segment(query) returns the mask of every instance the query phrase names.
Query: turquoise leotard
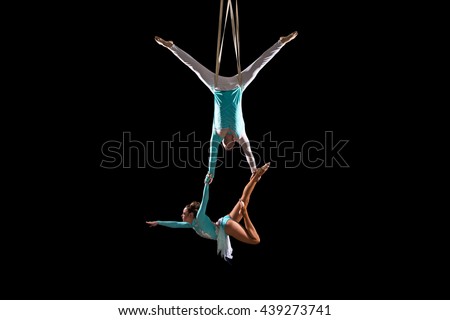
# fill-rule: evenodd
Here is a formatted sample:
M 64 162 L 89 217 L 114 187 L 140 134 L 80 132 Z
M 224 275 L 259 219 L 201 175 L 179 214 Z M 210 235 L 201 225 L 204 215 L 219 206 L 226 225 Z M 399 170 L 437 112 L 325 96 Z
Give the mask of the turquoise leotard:
M 236 141 L 242 146 L 249 165 L 252 172 L 256 171 L 256 163 L 250 147 L 250 142 L 245 132 L 245 127 L 242 109 L 242 98 L 243 92 L 254 79 L 261 69 L 277 54 L 284 44 L 279 40 L 267 50 L 249 66 L 241 72 L 241 83 L 237 75 L 230 77 L 224 77 L 219 75 L 217 84 L 215 80 L 215 74 L 206 68 L 188 54 L 174 44 L 168 49 L 195 73 L 214 95 L 214 115 L 210 145 L 210 155 L 208 168 L 209 172 L 214 178 L 217 159 L 218 149 L 220 144 L 224 138 L 219 135 L 220 129 L 230 129 L 224 134 L 230 134 L 234 135 L 234 141 Z
M 231 130 L 238 138 L 243 133 L 245 129 L 245 125 L 243 117 L 241 105 L 242 97 L 242 90 L 240 86 L 239 86 L 232 90 L 214 90 L 214 129 L 219 130 L 227 128 Z

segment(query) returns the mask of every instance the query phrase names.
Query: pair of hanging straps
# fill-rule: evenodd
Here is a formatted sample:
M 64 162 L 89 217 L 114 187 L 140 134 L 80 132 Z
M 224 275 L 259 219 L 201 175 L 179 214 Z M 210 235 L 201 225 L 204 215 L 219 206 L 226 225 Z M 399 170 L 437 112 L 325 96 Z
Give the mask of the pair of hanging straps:
M 236 18 L 234 14 L 232 5 L 231 0 L 227 0 L 227 5 L 225 18 L 225 22 L 222 24 L 223 10 L 223 6 L 224 0 L 220 0 L 220 5 L 219 22 L 217 43 L 216 62 L 215 75 L 214 84 L 217 88 L 221 60 L 222 54 L 223 44 L 225 33 L 229 12 L 231 12 L 231 22 L 232 28 L 233 40 L 235 51 L 237 64 L 238 80 L 239 85 L 242 85 L 241 69 L 240 60 L 240 50 L 239 29 L 238 6 L 238 0 L 236 0 Z M 222 31 L 222 26 L 224 26 L 223 29 L 223 34 Z

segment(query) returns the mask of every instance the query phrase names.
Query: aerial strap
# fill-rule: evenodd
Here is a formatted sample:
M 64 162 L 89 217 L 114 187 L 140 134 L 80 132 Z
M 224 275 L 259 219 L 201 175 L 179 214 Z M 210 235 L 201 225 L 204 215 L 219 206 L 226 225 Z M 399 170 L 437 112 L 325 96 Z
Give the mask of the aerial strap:
M 240 86 L 242 83 L 241 69 L 240 58 L 240 47 L 239 28 L 238 5 L 237 0 L 236 1 L 236 20 L 232 7 L 231 0 L 228 0 L 225 18 L 225 22 L 222 24 L 223 11 L 223 0 L 221 0 L 220 3 L 219 21 L 217 42 L 216 61 L 215 75 L 214 84 L 216 88 L 218 84 L 218 79 L 223 48 L 223 44 L 224 40 L 227 21 L 229 12 L 231 12 L 231 19 L 233 39 L 234 46 L 237 64 L 238 82 Z M 223 29 L 223 34 L 222 31 L 222 25 L 224 26 Z

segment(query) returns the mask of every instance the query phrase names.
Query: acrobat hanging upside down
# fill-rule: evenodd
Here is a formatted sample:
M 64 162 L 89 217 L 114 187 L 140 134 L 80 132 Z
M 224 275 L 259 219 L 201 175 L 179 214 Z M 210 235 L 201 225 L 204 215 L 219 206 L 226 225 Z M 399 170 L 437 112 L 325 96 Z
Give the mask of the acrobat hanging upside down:
M 242 96 L 243 92 L 254 79 L 259 72 L 280 50 L 284 45 L 292 40 L 297 36 L 297 32 L 293 32 L 287 36 L 280 37 L 278 41 L 267 50 L 255 61 L 243 71 L 231 77 L 220 76 L 212 72 L 199 63 L 192 57 L 173 43 L 173 41 L 167 41 L 157 36 L 155 38 L 157 43 L 167 48 L 196 74 L 200 79 L 210 90 L 214 96 L 214 115 L 210 145 L 209 165 L 208 170 L 211 183 L 214 177 L 219 144 L 221 143 L 226 150 L 231 150 L 236 142 L 241 146 L 243 150 L 252 173 L 252 176 L 256 171 L 257 167 L 245 129 L 245 124 L 242 109 Z

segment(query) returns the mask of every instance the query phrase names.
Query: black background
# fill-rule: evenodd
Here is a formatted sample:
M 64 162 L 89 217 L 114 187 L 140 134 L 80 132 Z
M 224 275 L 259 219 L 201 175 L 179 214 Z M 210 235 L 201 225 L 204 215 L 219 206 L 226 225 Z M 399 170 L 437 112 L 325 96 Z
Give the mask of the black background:
M 449 282 L 445 273 L 444 254 L 440 250 L 444 234 L 429 202 L 425 204 L 415 183 L 419 179 L 412 160 L 406 161 L 404 156 L 415 154 L 406 141 L 411 138 L 394 101 L 385 94 L 393 85 L 386 71 L 388 45 L 377 23 L 377 9 L 350 4 L 295 4 L 290 1 L 239 3 L 241 62 L 243 69 L 283 35 L 298 31 L 298 37 L 283 48 L 258 75 L 243 95 L 243 110 L 247 133 L 251 141 L 258 142 L 270 131 L 273 140 L 292 142 L 296 153 L 309 141 L 325 142 L 325 132 L 332 132 L 334 141 L 348 140 L 341 154 L 349 166 L 308 168 L 303 164 L 288 169 L 280 154 L 259 160 L 258 166 L 269 160 L 274 164 L 256 187 L 249 206 L 249 213 L 262 239 L 258 246 L 245 245 L 232 239 L 234 258 L 229 265 L 216 255 L 216 242 L 202 239 L 192 230 L 146 227 L 145 220 L 179 220 L 183 207 L 189 202 L 200 199 L 207 167 L 181 168 L 171 165 L 166 168 L 138 167 L 137 154 L 132 154 L 131 168 L 102 169 L 102 145 L 108 141 L 120 141 L 126 131 L 134 141 L 162 143 L 178 132 L 183 138 L 192 132 L 202 144 L 209 142 L 213 113 L 213 96 L 194 74 L 171 53 L 153 40 L 156 35 L 174 42 L 212 71 L 215 65 L 219 1 L 203 1 L 157 3 L 142 5 L 104 3 L 64 11 L 58 19 L 70 21 L 67 32 L 51 25 L 54 49 L 48 57 L 52 62 L 49 107 L 37 113 L 27 139 L 33 157 L 28 157 L 26 184 L 17 183 L 11 189 L 20 191 L 15 202 L 20 223 L 4 249 L 8 298 L 83 299 L 407 299 L 442 298 L 440 287 Z M 232 167 L 218 166 L 211 191 L 208 213 L 213 220 L 228 213 L 239 197 L 250 175 L 250 170 L 237 165 L 246 158 L 235 148 Z M 236 69 L 229 24 L 220 74 L 231 76 Z M 206 162 L 207 153 L 195 153 Z

